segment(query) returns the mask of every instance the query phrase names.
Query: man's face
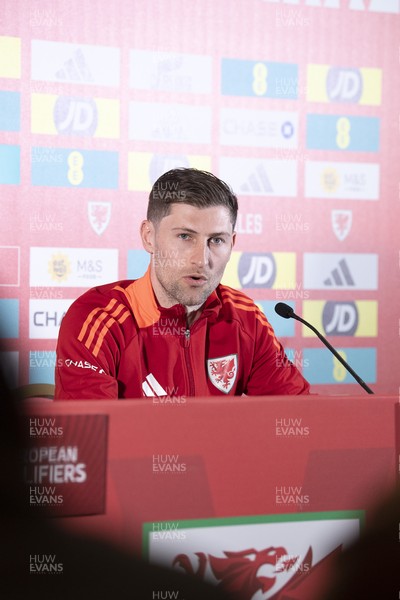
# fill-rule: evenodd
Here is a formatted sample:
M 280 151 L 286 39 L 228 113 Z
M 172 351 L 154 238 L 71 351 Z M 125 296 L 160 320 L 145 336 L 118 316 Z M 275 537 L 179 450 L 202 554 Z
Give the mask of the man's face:
M 178 303 L 194 309 L 201 306 L 220 282 L 233 247 L 235 239 L 228 209 L 223 206 L 214 206 L 206 208 L 199 208 L 183 203 L 171 204 L 169 215 L 163 218 L 157 226 L 145 221 L 144 228 L 148 228 L 151 244 L 152 260 L 151 275 L 153 287 L 158 300 L 162 306 L 169 307 Z

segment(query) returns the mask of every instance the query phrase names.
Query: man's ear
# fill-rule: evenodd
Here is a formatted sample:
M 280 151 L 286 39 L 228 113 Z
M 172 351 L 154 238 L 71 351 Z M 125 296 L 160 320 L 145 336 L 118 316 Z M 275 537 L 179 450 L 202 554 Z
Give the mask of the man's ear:
M 232 235 L 232 245 L 231 248 L 232 246 L 232 250 L 234 246 L 236 241 L 236 232 L 234 231 Z
M 155 250 L 155 230 L 154 226 L 152 222 L 148 220 L 144 220 L 141 224 L 140 229 L 140 233 L 144 249 L 151 254 L 153 254 Z

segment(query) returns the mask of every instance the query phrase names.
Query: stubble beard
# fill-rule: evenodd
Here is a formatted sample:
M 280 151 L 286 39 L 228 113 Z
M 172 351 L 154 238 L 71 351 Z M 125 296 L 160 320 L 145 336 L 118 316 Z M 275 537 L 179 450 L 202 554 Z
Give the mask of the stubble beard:
M 161 270 L 163 269 L 156 269 L 155 272 L 156 277 L 164 292 L 172 304 L 173 305 L 178 303 L 188 307 L 200 307 L 207 299 L 217 286 L 219 282 L 214 276 L 207 283 L 205 288 L 199 289 L 194 288 L 192 291 L 183 289 L 183 287 L 179 281 L 170 281 Z

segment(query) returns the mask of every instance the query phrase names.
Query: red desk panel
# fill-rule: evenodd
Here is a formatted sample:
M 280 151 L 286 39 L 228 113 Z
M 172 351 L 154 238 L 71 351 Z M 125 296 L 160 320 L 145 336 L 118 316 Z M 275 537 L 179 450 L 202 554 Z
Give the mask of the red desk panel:
M 269 523 L 274 520 L 289 523 L 308 522 L 309 516 L 330 513 L 336 519 L 345 511 L 351 516 L 372 507 L 393 484 L 396 478 L 394 417 L 397 398 L 360 396 L 342 397 L 286 397 L 218 399 L 180 398 L 161 403 L 161 399 L 121 401 L 79 401 L 65 402 L 31 401 L 25 406 L 28 418 L 49 417 L 55 427 L 67 415 L 108 415 L 105 513 L 63 518 L 66 526 L 106 537 L 139 551 L 143 548 L 143 526 L 146 522 L 145 548 L 153 556 L 154 539 L 149 541 L 148 530 L 164 531 L 175 527 L 185 537 L 196 528 L 216 525 Z M 188 556 L 186 544 L 176 545 L 176 554 Z M 302 536 L 303 526 L 292 525 L 293 536 Z M 34 442 L 42 446 L 55 443 L 42 437 Z M 104 441 L 99 440 L 98 453 L 104 448 Z M 62 444 L 68 446 L 68 439 L 63 439 Z M 271 546 L 266 538 L 264 548 Z M 158 533 L 153 538 L 167 535 Z M 78 483 L 70 483 L 77 489 Z

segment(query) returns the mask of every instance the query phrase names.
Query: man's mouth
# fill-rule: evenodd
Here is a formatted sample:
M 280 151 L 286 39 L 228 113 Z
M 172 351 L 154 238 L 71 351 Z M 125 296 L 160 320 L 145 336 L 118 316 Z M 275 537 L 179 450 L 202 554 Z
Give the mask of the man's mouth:
M 191 274 L 184 277 L 188 282 L 194 285 L 201 285 L 207 282 L 207 277 L 203 275 L 195 274 Z

